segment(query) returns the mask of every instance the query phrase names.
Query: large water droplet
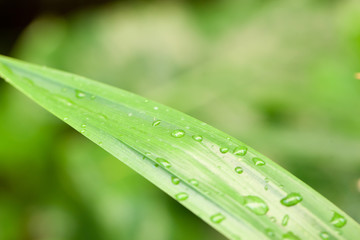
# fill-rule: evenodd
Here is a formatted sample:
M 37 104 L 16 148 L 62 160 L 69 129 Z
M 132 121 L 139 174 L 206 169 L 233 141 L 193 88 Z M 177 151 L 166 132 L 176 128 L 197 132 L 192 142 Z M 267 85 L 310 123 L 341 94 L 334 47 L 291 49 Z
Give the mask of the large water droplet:
M 166 160 L 167 159 L 161 158 L 156 158 L 156 161 L 162 166 L 166 168 L 170 168 L 171 167 L 171 163 Z
M 171 180 L 174 185 L 178 185 L 180 183 L 180 179 L 177 177 L 173 176 L 172 175 Z
M 285 226 L 288 224 L 289 219 L 289 215 L 286 214 L 286 216 L 285 214 L 282 220 L 282 225 Z
M 75 90 L 75 96 L 80 99 L 86 97 L 86 94 L 83 92 L 79 90 Z
M 228 152 L 230 150 L 226 147 L 221 147 L 219 150 L 220 152 L 224 154 Z
M 302 196 L 298 193 L 293 193 L 295 192 L 288 194 L 287 196 L 280 200 L 281 204 L 285 206 L 293 206 L 297 204 L 303 200 Z
M 222 222 L 222 221 L 226 219 L 225 216 L 220 213 L 219 213 L 212 215 L 210 218 L 211 222 L 218 224 Z
M 176 138 L 180 138 L 184 136 L 185 135 L 185 131 L 184 131 L 180 129 L 178 129 L 174 130 L 171 134 L 172 136 Z
M 261 166 L 265 165 L 265 162 L 261 159 L 256 157 L 255 156 L 252 160 L 255 165 L 257 166 Z
M 251 195 L 249 196 L 245 196 L 244 198 L 245 202 L 245 206 L 250 210 L 257 215 L 265 215 L 269 209 L 267 203 L 266 205 L 265 201 L 260 198 L 256 196 L 251 196 Z
M 282 238 L 284 239 L 282 240 L 300 240 L 300 238 L 293 233 L 292 232 L 288 232 L 284 234 L 283 234 Z
M 153 126 L 158 126 L 161 122 L 161 120 L 157 120 L 153 122 L 152 125 Z
M 243 146 L 238 146 L 240 147 L 236 147 L 233 151 L 233 155 L 234 154 L 238 156 L 242 156 L 246 155 L 247 151 L 247 147 Z
M 240 167 L 235 167 L 235 172 L 239 174 L 243 173 L 243 169 Z
M 330 239 L 330 237 L 328 233 L 326 232 L 321 232 L 319 235 L 321 239 L 326 240 Z
M 184 192 L 181 192 L 177 194 L 176 193 L 175 197 L 178 201 L 182 201 L 186 200 L 189 196 L 188 194 Z
M 335 213 L 334 211 L 333 216 L 331 220 L 332 225 L 338 228 L 340 228 L 344 226 L 347 222 L 347 221 L 343 216 L 336 212 Z
M 203 137 L 199 135 L 193 135 L 192 137 L 195 141 L 200 142 L 203 140 Z

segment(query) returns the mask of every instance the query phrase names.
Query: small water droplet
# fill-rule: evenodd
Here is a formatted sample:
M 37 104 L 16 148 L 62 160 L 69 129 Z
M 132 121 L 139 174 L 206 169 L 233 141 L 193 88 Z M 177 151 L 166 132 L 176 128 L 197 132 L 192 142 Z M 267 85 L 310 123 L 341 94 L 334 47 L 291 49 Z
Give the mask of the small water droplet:
M 243 173 L 243 169 L 240 167 L 235 167 L 235 172 L 239 174 Z
M 250 210 L 257 215 L 265 215 L 269 209 L 267 203 L 266 205 L 265 201 L 258 197 L 249 195 L 244 197 L 245 202 L 245 206 Z
M 193 135 L 192 137 L 195 141 L 200 142 L 203 140 L 203 137 L 199 135 Z
M 319 235 L 321 239 L 326 240 L 330 239 L 330 237 L 328 233 L 323 231 L 323 233 L 322 231 Z
M 267 184 L 270 180 L 268 177 L 265 177 L 264 179 Z
M 84 129 L 83 129 L 79 132 L 84 133 L 87 131 Z
M 275 234 L 273 230 L 269 228 L 268 228 L 266 229 L 265 230 L 265 231 L 267 235 L 267 236 L 271 237 L 271 238 L 275 236 Z
M 70 118 L 67 117 L 64 117 L 63 120 L 66 121 Z
M 191 184 L 195 186 L 198 186 L 199 184 L 199 182 L 195 179 L 191 179 L 189 180 L 190 184 Z
M 102 114 L 98 114 L 99 117 L 104 120 L 107 120 L 108 118 L 106 115 Z
M 161 122 L 161 120 L 157 120 L 153 122 L 152 125 L 153 126 L 158 126 Z
M 280 200 L 281 204 L 288 207 L 291 206 L 293 206 L 297 204 L 303 200 L 302 196 L 298 193 L 292 192 L 293 193 L 289 193 L 287 196 Z
M 257 166 L 261 166 L 265 165 L 265 162 L 261 159 L 256 157 L 255 156 L 252 160 L 255 165 Z
M 265 184 L 264 189 L 266 192 L 269 188 L 269 185 L 267 184 Z
M 226 147 L 222 147 L 218 150 L 220 150 L 220 152 L 224 154 L 228 152 L 230 150 Z
M 225 216 L 220 213 L 219 213 L 212 215 L 210 218 L 211 222 L 218 224 L 222 222 L 222 221 L 226 219 Z
M 81 126 L 82 128 L 86 128 L 86 124 L 82 124 Z
M 165 168 L 169 168 L 171 167 L 171 163 L 166 160 L 167 159 L 161 158 L 156 158 L 156 160 L 159 164 Z
M 282 240 L 300 240 L 300 238 L 291 232 L 286 232 L 288 233 L 283 234 L 282 238 L 284 239 Z
M 184 131 L 180 129 L 178 129 L 174 130 L 171 134 L 172 136 L 176 138 L 180 138 L 184 136 L 185 135 L 185 131 Z
M 103 144 L 101 141 L 97 144 L 100 146 L 104 145 Z
M 189 195 L 188 194 L 184 192 L 181 192 L 177 194 L 176 193 L 175 198 L 179 201 L 183 201 L 187 199 L 188 199 Z
M 96 99 L 96 96 L 95 95 L 91 95 L 90 99 L 92 100 Z
M 83 92 L 79 90 L 75 90 L 75 96 L 80 99 L 86 97 L 86 94 Z
M 233 155 L 234 154 L 238 156 L 242 156 L 246 155 L 248 149 L 246 148 L 248 147 L 242 146 L 238 146 L 240 147 L 236 147 L 233 151 Z
M 130 118 L 133 114 L 134 113 L 128 113 L 128 115 Z
M 159 109 L 156 105 L 154 108 L 154 110 L 158 110 Z
M 150 101 L 147 99 L 145 99 L 144 102 L 147 103 Z
M 180 183 L 180 179 L 177 177 L 173 176 L 172 175 L 171 180 L 174 185 L 178 185 Z
M 342 228 L 347 222 L 347 221 L 343 216 L 336 212 L 333 212 L 333 216 L 331 220 L 332 225 L 338 228 Z
M 286 214 L 286 216 L 285 214 L 282 220 L 282 225 L 285 226 L 288 224 L 289 219 L 289 215 Z
M 277 217 L 272 216 L 269 218 L 271 222 L 275 223 L 277 221 L 276 218 Z

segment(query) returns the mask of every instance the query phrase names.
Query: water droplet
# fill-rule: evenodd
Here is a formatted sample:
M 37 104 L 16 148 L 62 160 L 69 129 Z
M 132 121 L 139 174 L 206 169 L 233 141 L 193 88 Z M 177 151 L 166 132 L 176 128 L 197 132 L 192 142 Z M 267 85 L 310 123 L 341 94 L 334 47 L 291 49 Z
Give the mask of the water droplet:
M 100 146 L 102 146 L 103 143 L 101 141 L 97 144 Z
M 333 216 L 331 220 L 332 225 L 338 228 L 340 228 L 344 226 L 347 222 L 347 221 L 343 216 L 336 212 L 335 213 L 334 211 Z
M 330 239 L 330 237 L 328 233 L 326 232 L 321 232 L 319 235 L 321 239 L 326 240 Z
M 144 102 L 147 103 L 150 101 L 147 99 L 145 99 Z
M 95 95 L 91 95 L 90 99 L 92 100 L 96 99 L 96 96 Z
M 184 136 L 185 135 L 185 131 L 184 131 L 180 129 L 178 129 L 174 130 L 171 134 L 172 136 L 176 138 L 180 138 Z
M 284 239 L 282 240 L 300 240 L 300 238 L 291 232 L 286 232 L 288 233 L 283 234 L 282 238 Z
M 130 118 L 133 114 L 134 113 L 128 113 L 128 115 Z
M 75 90 L 75 96 L 80 99 L 85 97 L 87 95 L 85 93 L 79 90 Z
M 248 147 L 242 146 L 238 146 L 240 147 L 236 147 L 233 151 L 233 155 L 234 154 L 238 156 L 242 156 L 246 155 L 248 149 L 246 148 Z
M 226 219 L 225 216 L 220 213 L 219 213 L 212 215 L 210 218 L 211 222 L 218 224 L 222 222 L 222 221 Z
M 281 204 L 285 206 L 293 206 L 297 204 L 303 200 L 302 196 L 298 193 L 293 193 L 295 192 L 288 194 L 286 197 L 280 200 Z
M 200 142 L 203 140 L 203 137 L 199 135 L 193 135 L 192 137 L 195 141 Z
M 235 167 L 235 172 L 239 174 L 243 173 L 243 169 L 240 167 Z
M 191 179 L 189 180 L 190 184 L 191 184 L 195 186 L 198 186 L 199 184 L 199 182 L 195 179 Z
M 252 160 L 255 165 L 257 166 L 261 166 L 265 165 L 265 162 L 261 159 L 256 157 L 255 156 Z
M 275 223 L 277 221 L 276 218 L 277 217 L 272 216 L 269 218 L 271 222 Z
M 81 126 L 82 128 L 86 128 L 86 124 L 82 124 Z
M 156 105 L 154 108 L 154 110 L 158 110 L 159 109 Z
M 267 235 L 267 236 L 271 237 L 271 238 L 275 236 L 275 234 L 273 230 L 269 228 L 268 228 L 266 229 L 265 230 L 265 231 Z
M 289 219 L 289 215 L 286 214 L 286 216 L 285 214 L 282 220 L 282 225 L 285 226 L 288 224 Z
M 171 167 L 171 163 L 166 160 L 167 159 L 161 158 L 156 158 L 156 160 L 159 164 L 165 168 L 169 168 Z
M 161 120 L 157 120 L 153 122 L 152 125 L 153 126 L 158 126 L 161 122 Z
M 172 175 L 171 180 L 174 185 L 178 185 L 180 183 L 180 179 L 177 177 L 173 176 Z
M 108 118 L 106 115 L 102 114 L 98 114 L 99 117 L 104 120 L 107 120 Z
M 67 117 L 64 117 L 63 120 L 66 121 L 70 118 Z
M 257 215 L 265 215 L 269 209 L 267 203 L 266 205 L 265 201 L 260 198 L 256 196 L 251 196 L 251 195 L 249 196 L 245 196 L 244 198 L 245 202 L 245 206 L 250 210 Z
M 84 129 L 83 129 L 79 132 L 84 133 L 87 131 Z
M 224 154 L 228 152 L 230 150 L 226 147 L 222 147 L 218 150 L 220 150 L 220 152 Z
M 266 192 L 269 188 L 269 185 L 267 184 L 265 184 L 264 189 Z
M 175 197 L 178 201 L 182 201 L 186 200 L 189 196 L 188 194 L 184 192 L 181 192 L 177 194 L 176 193 Z

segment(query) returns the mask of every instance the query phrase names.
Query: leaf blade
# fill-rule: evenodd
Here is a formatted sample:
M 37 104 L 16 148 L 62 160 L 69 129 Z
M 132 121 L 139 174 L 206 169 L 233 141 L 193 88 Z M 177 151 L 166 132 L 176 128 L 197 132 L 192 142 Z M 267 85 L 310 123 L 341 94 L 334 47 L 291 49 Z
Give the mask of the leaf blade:
M 349 239 L 360 234 L 359 225 L 343 212 L 308 186 L 270 160 L 243 143 L 191 117 L 170 108 L 125 91 L 78 76 L 26 63 L 0 56 L 0 74 L 3 78 L 48 110 L 125 163 L 176 199 L 179 193 L 187 193 L 187 198 L 178 201 L 232 240 L 244 237 L 249 239 L 278 238 L 295 235 L 305 239 L 319 237 L 321 232 L 327 232 L 331 237 Z M 281 199 L 294 192 L 300 192 L 304 200 L 289 207 L 281 204 Z M 330 224 L 334 212 L 346 218 L 347 224 L 340 229 Z M 173 176 L 181 180 L 181 184 L 175 185 L 170 181 Z M 289 223 L 283 226 L 280 219 L 287 214 Z M 339 236 L 337 230 L 345 230 Z M 241 174 L 235 168 L 241 168 Z

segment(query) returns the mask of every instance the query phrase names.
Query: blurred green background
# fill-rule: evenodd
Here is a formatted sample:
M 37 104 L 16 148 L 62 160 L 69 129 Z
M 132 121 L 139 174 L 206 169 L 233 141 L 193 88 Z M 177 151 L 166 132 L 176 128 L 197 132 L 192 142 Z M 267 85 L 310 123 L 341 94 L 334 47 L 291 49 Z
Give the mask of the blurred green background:
M 311 186 L 352 216 L 355 220 L 360 221 L 360 81 L 354 78 L 355 73 L 360 71 L 360 0 L 287 0 L 137 1 L 8 1 L 1 0 L 0 47 L 1 53 L 32 62 L 80 74 L 133 92 L 168 105 L 202 120 L 236 137 L 269 157 Z M 215 240 L 224 238 L 157 188 L 110 155 L 35 104 L 13 88 L 0 80 L 0 239 L 29 239 L 48 240 L 73 239 L 196 240 L 200 239 Z

